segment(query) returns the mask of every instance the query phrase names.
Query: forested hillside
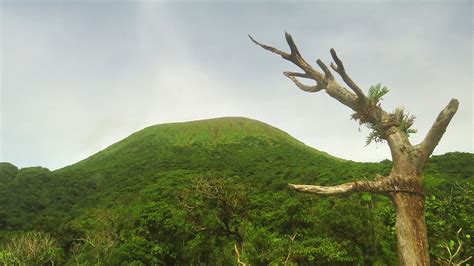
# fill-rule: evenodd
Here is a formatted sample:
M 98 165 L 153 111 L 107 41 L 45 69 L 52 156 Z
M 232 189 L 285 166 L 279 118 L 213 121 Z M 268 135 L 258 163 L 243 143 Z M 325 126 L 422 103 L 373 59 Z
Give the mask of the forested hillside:
M 0 163 L 0 263 L 28 262 L 28 264 L 54 264 L 145 265 L 237 265 L 239 261 L 252 265 L 285 264 L 318 265 L 397 265 L 394 227 L 395 219 L 393 208 L 388 198 L 361 193 L 349 196 L 327 197 L 297 193 L 288 189 L 287 183 L 321 184 L 325 185 L 366 178 L 371 179 L 377 174 L 387 175 L 392 163 L 387 160 L 377 163 L 359 163 L 340 159 L 307 146 L 282 131 L 261 122 L 244 118 L 222 118 L 192 122 L 157 125 L 142 130 L 90 157 L 73 165 L 54 171 L 39 167 L 19 169 L 10 163 Z M 425 169 L 426 213 L 432 262 L 439 263 L 450 258 L 449 249 L 454 262 L 463 260 L 473 254 L 474 210 L 474 154 L 454 152 L 431 158 Z M 24 253 L 17 248 L 28 241 L 39 246 L 36 257 Z M 461 250 L 453 256 L 460 244 Z

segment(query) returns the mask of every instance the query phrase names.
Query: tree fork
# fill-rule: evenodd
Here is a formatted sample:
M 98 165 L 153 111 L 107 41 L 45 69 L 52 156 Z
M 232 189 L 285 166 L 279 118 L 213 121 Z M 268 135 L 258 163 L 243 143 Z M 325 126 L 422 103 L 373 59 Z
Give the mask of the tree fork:
M 396 225 L 398 254 L 400 265 L 429 265 L 429 253 L 424 212 L 424 195 L 421 183 L 423 178 L 422 170 L 427 160 L 439 142 L 452 118 L 457 111 L 459 103 L 456 99 L 452 99 L 446 107 L 440 113 L 424 139 L 420 144 L 413 146 L 409 141 L 407 132 L 400 128 L 400 122 L 392 120 L 397 115 L 385 112 L 378 103 L 370 103 L 371 111 L 366 117 L 356 116 L 360 121 L 369 124 L 372 128 L 377 130 L 381 137 L 386 140 L 390 149 L 393 163 L 392 169 L 388 177 L 378 176 L 372 181 L 356 181 L 333 186 L 301 185 L 289 184 L 290 188 L 298 191 L 326 195 L 333 195 L 357 192 L 368 192 L 389 196 L 396 209 Z M 334 49 L 329 50 L 335 63 L 331 63 L 331 67 L 342 79 L 350 89 L 350 91 L 337 82 L 330 70 L 319 58 L 316 62 L 323 72 L 312 67 L 302 56 L 290 34 L 285 33 L 285 37 L 290 49 L 290 54 L 270 46 L 258 42 L 249 35 L 252 42 L 266 50 L 276 54 L 298 66 L 304 73 L 284 72 L 285 76 L 289 78 L 297 87 L 306 92 L 317 92 L 324 90 L 330 96 L 359 114 L 364 113 L 369 105 L 368 100 L 361 88 L 348 75 L 342 61 L 337 55 Z M 303 78 L 315 81 L 316 85 L 305 85 L 296 78 Z M 405 130 L 411 126 L 411 120 L 409 125 Z

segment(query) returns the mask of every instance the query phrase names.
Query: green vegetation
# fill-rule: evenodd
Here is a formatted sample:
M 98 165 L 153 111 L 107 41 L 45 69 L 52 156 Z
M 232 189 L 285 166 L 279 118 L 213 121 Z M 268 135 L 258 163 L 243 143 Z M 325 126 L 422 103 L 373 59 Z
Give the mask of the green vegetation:
M 373 115 L 378 113 L 380 108 L 380 102 L 383 98 L 390 90 L 385 86 L 383 86 L 379 83 L 369 88 L 365 104 L 363 109 L 351 115 L 354 120 L 358 121 L 359 125 L 366 125 L 371 131 L 366 139 L 366 146 L 373 142 L 382 142 L 386 139 L 383 135 L 384 129 L 374 124 Z M 403 107 L 397 107 L 390 115 L 391 124 L 396 126 L 407 135 L 409 135 L 417 132 L 417 130 L 411 128 L 415 120 L 415 116 L 408 114 Z
M 11 237 L 0 252 L 0 263 L 7 265 L 36 265 L 53 264 L 59 257 L 62 249 L 57 246 L 56 242 L 49 234 L 40 232 L 25 232 L 27 233 L 17 234 Z
M 0 264 L 28 264 L 105 265 L 192 265 L 197 264 L 220 265 L 238 265 L 237 258 L 250 265 L 287 264 L 316 265 L 397 265 L 394 226 L 395 220 L 393 207 L 387 198 L 366 194 L 332 197 L 295 193 L 287 188 L 287 183 L 315 183 L 325 185 L 372 177 L 377 173 L 386 175 L 392 166 L 388 160 L 377 163 L 358 163 L 339 159 L 306 146 L 284 132 L 260 122 L 243 118 L 223 118 L 195 122 L 167 124 L 149 127 L 76 164 L 54 171 L 39 167 L 19 169 L 10 163 L 0 163 Z M 462 247 L 455 260 L 460 261 L 473 253 L 474 211 L 474 154 L 456 152 L 432 157 L 425 169 L 427 220 L 432 261 L 442 261 L 449 256 L 446 246 L 454 250 L 462 243 Z M 42 259 L 35 263 L 11 248 L 22 239 L 34 242 L 48 241 L 37 257 Z

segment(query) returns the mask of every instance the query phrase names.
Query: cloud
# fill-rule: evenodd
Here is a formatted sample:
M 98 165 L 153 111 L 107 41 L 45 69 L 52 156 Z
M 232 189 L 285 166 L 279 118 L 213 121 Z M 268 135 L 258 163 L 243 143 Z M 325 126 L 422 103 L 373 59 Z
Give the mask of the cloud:
M 289 3 L 211 2 L 108 2 L 98 3 L 80 2 L 66 4 L 52 3 L 40 5 L 25 2 L 17 5 L 2 4 L 2 147 L 0 160 L 10 161 L 20 166 L 43 165 L 54 169 L 78 161 L 151 124 L 226 116 L 245 116 L 261 120 L 284 130 L 307 144 L 340 157 L 360 161 L 373 161 L 390 157 L 385 144 L 364 147 L 366 131 L 358 132 L 358 125 L 349 119 L 351 111 L 323 93 L 309 94 L 297 90 L 280 72 L 296 69 L 280 58 L 258 48 L 248 40 L 247 33 L 253 34 L 258 40 L 286 49 L 283 33 L 285 29 L 293 34 L 305 56 L 312 62 L 317 58 L 330 62 L 329 48 L 335 47 L 353 78 L 364 88 L 380 81 L 392 89 L 383 104 L 388 111 L 401 104 L 418 117 L 415 126 L 421 131 L 412 139 L 419 142 L 437 115 L 451 97 L 460 98 L 461 106 L 436 152 L 440 153 L 455 150 L 472 151 L 472 76 L 471 3 L 407 3 L 326 2 L 293 4 Z

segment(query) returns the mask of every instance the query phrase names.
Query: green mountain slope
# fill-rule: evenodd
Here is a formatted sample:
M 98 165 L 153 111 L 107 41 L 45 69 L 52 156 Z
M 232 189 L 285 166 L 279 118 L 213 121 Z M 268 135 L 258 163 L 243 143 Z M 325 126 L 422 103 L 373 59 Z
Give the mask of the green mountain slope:
M 338 159 L 329 155 L 306 146 L 286 133 L 264 123 L 246 118 L 232 117 L 221 118 L 179 123 L 162 124 L 149 127 L 133 134 L 125 139 L 86 159 L 72 166 L 59 171 L 82 168 L 101 170 L 112 168 L 127 168 L 137 164 L 149 164 L 159 169 L 168 168 L 171 163 L 177 160 L 190 160 L 195 154 L 206 150 L 208 154 L 203 154 L 206 160 L 219 160 L 219 148 L 225 146 L 239 146 L 244 142 L 251 142 L 251 140 L 258 140 L 261 146 L 283 145 L 301 149 L 314 154 L 329 158 Z M 185 163 L 180 162 L 178 168 L 187 167 Z M 161 165 L 154 164 L 161 163 Z
M 284 184 L 292 178 L 299 178 L 307 181 L 316 180 L 316 173 L 320 182 L 334 181 L 334 172 L 341 173 L 339 179 L 345 180 L 358 176 L 350 168 L 351 162 L 347 162 L 307 146 L 280 130 L 258 121 L 244 118 L 221 118 L 199 121 L 158 125 L 146 128 L 86 159 L 73 165 L 54 171 L 53 175 L 67 182 L 75 181 L 85 185 L 76 187 L 79 193 L 88 195 L 78 199 L 78 204 L 89 198 L 96 203 L 92 194 L 97 193 L 103 203 L 108 195 L 113 195 L 113 201 L 118 200 L 115 196 L 130 200 L 125 195 L 129 192 L 133 194 L 165 175 L 178 171 L 186 171 L 196 175 L 211 174 L 232 176 L 237 175 L 249 180 L 259 180 L 259 182 L 280 182 Z M 301 165 L 309 165 L 307 169 L 301 167 Z
M 19 211 L 9 214 L 8 229 L 19 229 L 25 224 L 32 225 L 37 220 L 49 219 L 57 214 L 57 223 L 61 223 L 64 217 L 63 212 L 69 211 L 80 212 L 81 208 L 102 206 L 137 200 L 136 194 L 161 179 L 176 175 L 200 176 L 204 175 L 229 176 L 237 176 L 266 185 L 272 183 L 284 188 L 288 180 L 302 179 L 308 182 L 317 180 L 324 183 L 330 182 L 338 171 L 345 180 L 360 174 L 349 171 L 350 166 L 340 168 L 340 165 L 352 164 L 307 146 L 280 130 L 258 121 L 245 118 L 220 118 L 192 122 L 155 125 L 141 130 L 82 161 L 67 167 L 51 172 L 43 168 L 28 168 L 18 171 L 13 165 L 3 164 L 2 173 L 11 177 L 16 170 L 18 178 L 7 184 L 14 189 L 4 189 L 4 193 L 10 195 L 1 198 L 6 199 L 19 196 L 14 200 L 0 202 L 7 214 L 12 210 L 18 210 L 18 206 L 23 206 L 23 212 Z M 36 193 L 29 193 L 30 189 L 21 189 L 21 187 L 31 188 Z M 40 191 L 47 196 L 36 196 Z M 302 165 L 309 166 L 302 169 Z
M 387 198 L 362 194 L 345 197 L 322 197 L 291 192 L 287 188 L 287 183 L 303 183 L 334 184 L 361 178 L 371 178 L 376 174 L 387 174 L 391 166 L 389 161 L 378 163 L 358 163 L 337 158 L 307 146 L 280 130 L 255 120 L 231 117 L 198 121 L 157 125 L 146 128 L 75 164 L 52 172 L 40 167 L 19 169 L 8 163 L 0 163 L 0 241 L 7 242 L 11 233 L 32 230 L 52 233 L 59 242 L 63 252 L 59 260 L 66 264 L 76 262 L 105 264 L 201 264 L 224 265 L 235 264 L 234 244 L 245 251 L 242 255 L 249 263 L 257 265 L 282 264 L 290 253 L 293 262 L 304 265 L 396 263 L 394 234 L 392 229 L 394 221 L 393 210 Z M 434 257 L 444 254 L 443 241 L 449 241 L 461 226 L 467 232 L 474 230 L 469 214 L 473 209 L 471 192 L 474 173 L 473 154 L 451 153 L 432 158 L 425 171 L 427 191 L 428 221 Z M 472 249 L 465 237 L 464 254 L 468 254 Z M 94 245 L 83 239 L 94 239 Z M 296 234 L 297 240 L 289 240 Z M 99 263 L 97 257 L 104 257 Z

